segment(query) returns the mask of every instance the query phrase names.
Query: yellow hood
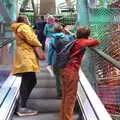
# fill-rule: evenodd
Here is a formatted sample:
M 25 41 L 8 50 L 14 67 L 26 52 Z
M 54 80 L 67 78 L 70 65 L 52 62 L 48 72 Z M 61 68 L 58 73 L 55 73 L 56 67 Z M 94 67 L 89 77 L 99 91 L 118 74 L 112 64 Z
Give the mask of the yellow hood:
M 20 25 L 26 25 L 23 23 L 15 23 L 11 24 L 11 29 L 15 32 L 17 32 L 17 28 L 18 29 Z

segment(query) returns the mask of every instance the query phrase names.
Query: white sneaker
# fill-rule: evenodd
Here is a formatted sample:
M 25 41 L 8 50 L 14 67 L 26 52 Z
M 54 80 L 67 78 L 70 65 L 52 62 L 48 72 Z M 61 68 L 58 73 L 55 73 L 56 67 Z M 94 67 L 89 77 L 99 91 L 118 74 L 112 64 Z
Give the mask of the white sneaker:
M 39 114 L 38 113 L 38 111 L 26 108 L 27 107 L 22 107 L 18 108 L 18 109 L 16 113 L 17 115 L 22 117 L 23 116 L 31 116 Z
M 52 78 L 53 77 L 55 76 L 51 66 L 49 64 L 46 68 L 50 74 Z

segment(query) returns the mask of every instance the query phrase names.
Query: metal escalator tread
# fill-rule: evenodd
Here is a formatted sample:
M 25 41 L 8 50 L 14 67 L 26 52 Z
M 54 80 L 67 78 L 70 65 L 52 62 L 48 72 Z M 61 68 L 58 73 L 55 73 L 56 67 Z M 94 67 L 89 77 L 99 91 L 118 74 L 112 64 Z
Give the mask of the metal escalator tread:
M 61 111 L 59 110 L 61 101 L 60 99 L 53 98 L 51 99 L 29 99 L 27 103 L 27 106 L 32 109 L 34 109 L 40 111 L 40 113 L 55 113 Z
M 59 120 L 59 113 L 45 113 L 47 114 L 43 113 L 38 114 L 40 115 L 32 116 L 21 117 L 13 116 L 15 117 L 11 120 Z M 78 114 L 75 114 L 73 118 L 73 120 L 79 120 L 79 118 Z
M 15 117 L 11 120 L 58 120 L 58 114 L 56 113 L 50 113 L 44 114 L 46 113 L 41 113 L 35 116 L 31 116 L 21 117 L 13 116 Z
M 49 88 L 45 87 L 43 88 L 34 88 L 30 96 L 30 99 L 41 99 L 39 98 L 44 99 L 54 99 L 55 97 L 56 96 L 57 96 L 56 88 Z

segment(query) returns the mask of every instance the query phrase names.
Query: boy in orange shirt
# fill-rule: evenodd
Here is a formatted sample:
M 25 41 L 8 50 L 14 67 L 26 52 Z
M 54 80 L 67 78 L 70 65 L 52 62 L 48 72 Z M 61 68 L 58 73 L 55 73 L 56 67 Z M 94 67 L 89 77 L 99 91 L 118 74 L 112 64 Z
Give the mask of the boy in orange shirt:
M 88 47 L 95 47 L 99 45 L 100 43 L 100 41 L 93 39 L 91 39 L 89 38 L 90 34 L 90 29 L 87 27 L 79 27 L 76 34 L 77 38 L 77 41 L 75 41 L 75 44 L 72 49 L 70 55 L 70 59 L 68 63 L 69 64 L 66 64 L 64 68 L 61 69 L 62 91 L 62 99 L 61 108 L 60 115 L 61 113 L 60 120 L 73 120 L 72 115 L 73 117 L 73 112 L 75 104 L 77 92 L 77 86 L 79 78 L 79 69 L 81 65 L 81 62 L 85 52 L 85 48 Z

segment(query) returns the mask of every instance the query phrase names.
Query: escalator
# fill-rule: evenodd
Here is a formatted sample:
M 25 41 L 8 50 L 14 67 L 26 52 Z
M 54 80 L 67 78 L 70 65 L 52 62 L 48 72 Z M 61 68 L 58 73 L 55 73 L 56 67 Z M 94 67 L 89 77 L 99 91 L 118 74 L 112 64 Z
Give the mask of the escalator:
M 0 79 L 1 84 L 0 87 L 0 120 L 57 120 L 59 117 L 59 109 L 61 100 L 56 98 L 56 89 L 55 78 L 51 78 L 49 74 L 46 69 L 46 62 L 41 62 L 42 70 L 40 73 L 37 73 L 37 79 L 38 83 L 32 92 L 27 104 L 27 106 L 30 108 L 36 109 L 41 112 L 36 116 L 20 117 L 16 116 L 14 112 L 16 107 L 17 100 L 19 96 L 19 89 L 21 81 L 21 79 L 22 78 L 13 76 L 10 74 L 11 70 L 11 63 L 13 56 L 13 50 L 11 50 L 11 45 L 13 40 L 9 38 L 4 37 L 4 36 L 0 38 L 0 48 L 4 48 L 3 53 L 0 58 L 6 58 L 4 59 L 0 59 L 0 63 L 2 63 L 0 67 L 1 78 Z M 111 100 L 110 102 L 111 102 L 114 94 L 114 100 L 118 101 L 118 95 L 119 89 L 117 89 L 116 88 L 120 86 L 115 86 L 110 84 L 106 84 L 106 79 L 107 79 L 107 83 L 112 77 L 112 80 L 118 82 L 120 77 L 115 75 L 119 75 L 118 70 L 115 69 L 120 69 L 119 65 L 120 65 L 117 61 L 109 60 L 109 57 L 103 56 L 105 55 L 100 52 L 95 50 L 95 54 L 99 54 L 92 63 L 91 65 L 95 64 L 96 65 L 90 68 L 92 69 L 89 74 L 88 69 L 88 65 L 87 68 L 82 73 L 80 69 L 80 75 L 81 81 L 79 81 L 78 86 L 78 90 L 77 97 L 81 111 L 80 113 L 75 113 L 74 116 L 74 120 L 112 120 L 111 116 L 116 113 L 114 112 L 119 112 L 120 110 L 116 108 L 120 107 L 119 106 L 118 104 L 112 113 L 111 115 L 111 109 L 110 107 L 114 108 L 116 104 L 114 105 L 110 103 L 110 104 L 105 104 L 103 105 L 104 102 Z M 114 92 L 108 93 L 110 94 L 112 99 L 106 99 L 107 94 L 103 94 L 104 91 L 101 90 L 105 88 L 116 89 L 116 91 Z M 0 36 L 2 36 L 1 34 L 5 30 L 1 29 L 4 25 L 0 25 Z M 8 18 L 8 14 L 5 14 L 4 18 Z M 96 78 L 98 80 L 99 84 L 95 83 Z M 117 59 L 119 62 L 119 55 L 117 55 Z M 108 49 L 108 46 L 105 46 L 106 50 Z M 99 55 L 101 59 L 97 60 Z M 112 46 L 108 45 L 112 48 L 114 47 Z M 94 69 L 92 68 L 96 68 L 96 72 Z M 110 111 L 110 114 L 107 113 Z M 9 34 L 5 34 L 6 36 Z M 115 51 L 116 47 L 115 49 L 112 51 Z M 103 84 L 103 80 L 104 82 L 105 84 Z M 116 95 L 115 92 L 118 93 Z M 106 90 L 109 91 L 109 89 Z M 29 0 L 24 0 L 27 1 Z M 4 19 L 7 20 L 9 19 Z
M 45 61 L 46 62 L 41 62 L 42 71 L 39 73 L 37 73 L 37 84 L 33 90 L 27 103 L 27 106 L 30 108 L 37 109 L 40 113 L 36 116 L 19 117 L 14 113 L 15 111 L 17 101 L 19 94 L 19 89 L 21 81 L 21 79 L 22 78 L 13 76 L 8 73 L 9 77 L 7 76 L 5 81 L 2 86 L 0 90 L 0 105 L 1 103 L 0 112 L 1 120 L 55 120 L 59 119 L 59 109 L 61 101 L 61 100 L 56 98 L 57 94 L 56 93 L 56 87 L 55 78 L 52 78 L 49 74 L 47 70 L 46 71 L 47 62 Z M 81 81 L 79 81 L 78 88 L 78 92 L 77 97 L 81 111 L 80 113 L 75 113 L 74 116 L 74 120 L 112 120 L 110 116 L 107 112 L 104 106 L 93 88 L 88 81 L 89 81 L 90 76 L 88 74 L 87 78 L 81 70 L 80 69 L 80 73 Z M 110 61 L 107 58 L 99 52 L 98 52 L 102 57 L 104 60 L 105 58 L 108 60 L 106 61 Z M 111 62 L 115 67 L 119 68 L 119 64 L 113 64 L 115 63 L 111 61 Z M 6 68 L 9 70 L 11 70 L 10 66 Z M 2 70 L 5 70 L 4 66 L 3 68 L 2 66 Z M 86 72 L 84 71 L 86 74 L 87 72 L 86 70 Z M 97 52 L 95 49 L 94 52 L 96 51 Z M 93 97 L 90 96 L 95 96 Z
M 8 70 L 9 72 L 0 90 L 0 105 L 1 103 L 0 112 L 1 120 L 49 120 L 55 120 L 59 119 L 59 109 L 61 100 L 56 98 L 56 87 L 55 78 L 51 78 L 49 74 L 46 69 L 47 62 L 41 62 L 42 71 L 39 73 L 37 73 L 37 83 L 38 83 L 32 92 L 27 104 L 29 108 L 37 109 L 40 113 L 36 116 L 19 117 L 14 113 L 15 111 L 17 100 L 19 96 L 19 89 L 21 81 L 21 78 L 10 75 L 12 60 L 12 59 L 8 57 L 13 57 L 13 54 L 10 49 L 13 41 L 12 39 L 7 39 L 9 40 L 4 39 L 6 40 L 0 44 L 2 49 L 3 48 L 4 48 L 6 54 L 6 47 L 8 52 L 7 56 L 3 54 L 2 58 L 7 57 L 8 60 L 6 62 L 3 58 L 2 63 L 5 65 L 1 66 L 2 71 L 3 70 Z M 91 76 L 92 75 L 88 75 L 87 79 L 84 74 L 80 74 L 82 81 L 79 81 L 78 90 L 78 96 L 77 96 L 79 104 L 81 111 L 80 113 L 75 113 L 74 116 L 74 120 L 108 120 L 112 120 L 111 119 L 110 115 L 109 115 L 95 92 L 91 86 L 90 88 L 89 82 L 88 82 Z M 119 65 L 115 63 L 114 67 L 118 67 L 119 69 Z M 95 97 L 91 97 L 91 93 L 92 93 Z M 86 84 L 84 84 L 85 82 L 83 81 L 87 80 Z M 87 70 L 83 72 L 87 73 Z M 98 105 L 96 105 L 99 104 L 99 108 L 97 107 Z M 105 116 L 104 119 L 103 119 L 103 115 Z M 101 57 L 104 59 L 104 56 Z M 7 74 L 7 71 L 4 72 Z M 99 51 L 98 54 L 100 54 Z M 98 100 L 97 104 L 96 103 Z

